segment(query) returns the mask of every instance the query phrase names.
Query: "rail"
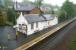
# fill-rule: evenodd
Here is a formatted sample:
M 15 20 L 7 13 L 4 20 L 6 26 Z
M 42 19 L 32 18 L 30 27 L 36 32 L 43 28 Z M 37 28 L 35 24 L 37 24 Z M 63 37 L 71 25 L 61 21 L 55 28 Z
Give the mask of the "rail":
M 47 37 L 51 35 L 57 31 L 61 29 L 67 25 L 72 22 L 76 19 L 76 17 L 66 22 L 61 23 L 60 25 L 54 28 L 50 31 L 46 33 L 45 34 L 38 37 L 29 42 L 28 42 L 25 44 L 15 49 L 16 50 L 26 50 L 36 44 L 41 41 Z

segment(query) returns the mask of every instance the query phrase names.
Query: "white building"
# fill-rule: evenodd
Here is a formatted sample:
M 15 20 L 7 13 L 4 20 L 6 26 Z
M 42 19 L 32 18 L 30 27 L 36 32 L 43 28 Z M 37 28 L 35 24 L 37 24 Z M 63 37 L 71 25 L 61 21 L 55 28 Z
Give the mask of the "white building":
M 52 16 L 48 14 L 38 15 L 40 14 L 34 14 L 22 15 L 22 12 L 19 17 L 17 19 L 17 24 L 14 26 L 18 29 L 16 30 L 25 34 L 30 35 L 36 32 L 44 29 L 52 26 L 57 24 L 58 22 L 58 18 L 54 16 Z

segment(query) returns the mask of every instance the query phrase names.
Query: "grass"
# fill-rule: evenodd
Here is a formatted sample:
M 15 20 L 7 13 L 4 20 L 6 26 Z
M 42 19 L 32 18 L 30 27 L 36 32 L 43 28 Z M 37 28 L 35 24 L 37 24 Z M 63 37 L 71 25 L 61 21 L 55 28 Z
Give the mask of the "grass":
M 72 35 L 71 41 L 69 45 L 69 50 L 76 50 L 76 33 L 73 34 L 75 35 Z

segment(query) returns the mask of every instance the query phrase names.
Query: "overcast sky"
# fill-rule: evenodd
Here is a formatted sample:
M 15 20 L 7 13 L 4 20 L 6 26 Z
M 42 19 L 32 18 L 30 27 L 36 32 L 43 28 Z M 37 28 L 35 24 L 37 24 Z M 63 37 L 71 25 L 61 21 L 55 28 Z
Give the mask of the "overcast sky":
M 43 2 L 48 4 L 55 5 L 62 6 L 62 4 L 63 4 L 65 0 L 44 0 Z M 76 0 L 69 0 L 72 2 L 75 4 L 76 4 Z M 16 1 L 21 2 L 23 0 L 18 0 Z M 29 0 L 33 2 L 36 0 Z

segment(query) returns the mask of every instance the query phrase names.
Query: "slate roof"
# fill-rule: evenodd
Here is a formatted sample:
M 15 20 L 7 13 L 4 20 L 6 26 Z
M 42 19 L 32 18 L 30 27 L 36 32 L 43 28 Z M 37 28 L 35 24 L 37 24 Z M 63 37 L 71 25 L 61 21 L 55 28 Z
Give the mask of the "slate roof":
M 54 19 L 54 16 L 52 16 L 49 14 L 43 14 L 43 16 L 45 19 L 46 20 L 50 20 Z
M 41 16 L 37 14 L 32 14 L 30 15 L 26 15 L 24 16 L 25 18 L 28 22 L 29 23 L 38 22 L 45 21 L 45 19 Z
M 24 3 L 26 4 L 21 3 L 17 3 L 17 5 L 15 5 L 15 10 L 18 11 L 29 11 L 35 8 L 35 5 L 32 3 Z
M 52 7 L 51 5 L 47 5 L 43 4 L 44 5 L 41 5 L 40 9 L 43 11 L 49 11 L 53 8 Z

